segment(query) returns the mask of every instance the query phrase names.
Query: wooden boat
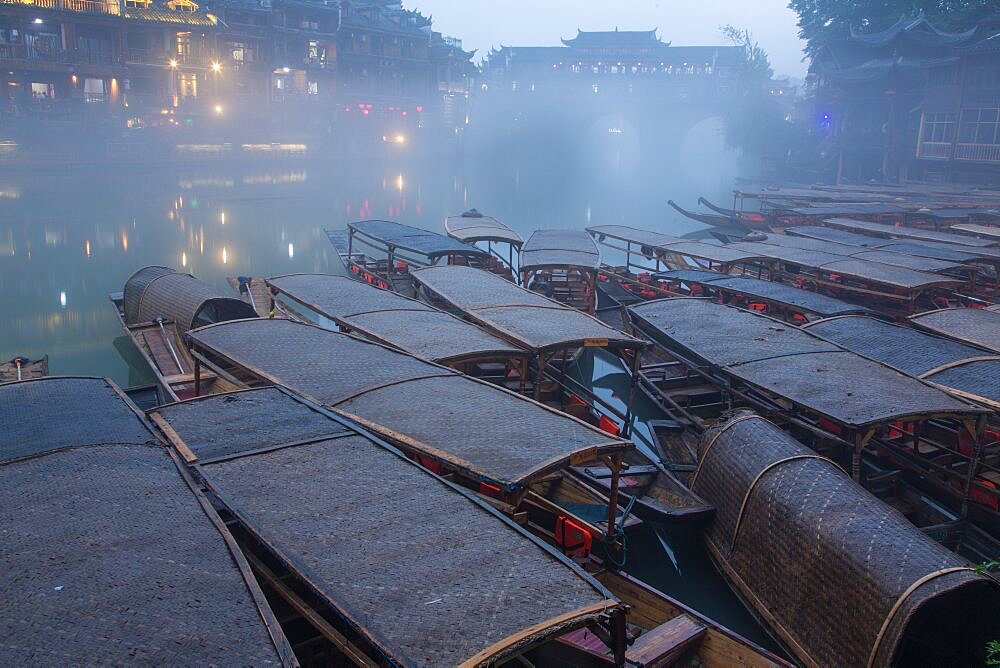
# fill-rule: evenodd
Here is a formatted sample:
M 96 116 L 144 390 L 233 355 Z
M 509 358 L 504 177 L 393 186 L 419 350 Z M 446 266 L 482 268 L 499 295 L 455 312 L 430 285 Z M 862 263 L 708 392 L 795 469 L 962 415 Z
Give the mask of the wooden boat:
M 102 378 L 51 377 L 0 385 L 0 412 L 3 416 L 3 446 L 0 450 L 0 521 L 4 527 L 0 555 L 4 565 L 3 598 L 8 609 L 3 624 L 8 640 L 0 646 L 2 665 L 253 665 L 296 667 L 300 665 L 234 538 L 175 454 L 165 448 L 146 420 L 111 381 Z
M 1000 422 L 994 414 L 1000 409 L 1000 391 L 995 380 L 1000 372 L 1000 354 L 907 327 L 858 316 L 826 318 L 806 325 L 808 331 L 858 353 L 928 382 L 954 395 L 979 404 L 994 411 L 983 435 L 984 448 L 974 479 L 977 484 L 988 489 L 995 489 L 1000 480 L 1000 454 L 996 444 L 1000 442 Z M 927 471 L 928 484 L 955 487 L 959 482 L 940 479 L 936 471 L 967 467 L 967 459 L 947 451 L 937 451 L 916 459 Z M 973 487 L 969 515 L 984 526 L 997 519 L 991 515 L 1000 509 L 1000 495 Z M 959 450 L 968 456 L 972 449 L 971 438 L 959 438 Z M 957 511 L 961 508 L 952 504 Z
M 440 234 L 390 221 L 376 220 L 367 220 L 348 224 L 346 235 L 340 230 L 327 230 L 327 236 L 337 249 L 342 261 L 352 276 L 383 289 L 391 289 L 407 296 L 413 296 L 409 273 L 411 267 L 417 268 L 442 264 L 473 265 L 488 263 L 492 257 L 488 252 L 477 247 Z M 367 252 L 373 252 L 376 256 L 369 256 Z
M 697 665 L 706 668 L 772 668 L 791 664 L 661 592 L 621 571 L 605 568 L 595 572 L 594 577 L 629 608 L 628 620 L 630 632 L 638 634 L 626 652 L 626 663 L 633 666 L 666 666 Z M 564 665 L 583 666 L 614 666 L 608 647 L 592 632 L 582 629 L 560 637 L 558 644 L 547 646 L 528 656 L 541 666 L 560 662 Z
M 706 433 L 701 445 L 699 469 L 692 475 L 692 487 L 717 502 L 718 514 L 705 533 L 705 541 L 716 565 L 740 597 L 804 666 L 910 666 L 981 665 L 989 642 L 1000 633 L 1000 583 L 976 570 L 973 564 L 927 538 L 895 510 L 878 501 L 850 479 L 834 462 L 812 452 L 762 417 L 742 411 Z M 953 615 L 968 608 L 984 612 L 956 626 Z
M 196 472 L 234 527 L 240 544 L 266 589 L 290 608 L 282 620 L 291 628 L 311 627 L 313 652 L 328 648 L 358 664 L 429 662 L 465 666 L 493 665 L 509 661 L 547 666 L 556 661 L 582 666 L 675 665 L 681 658 L 696 657 L 706 666 L 787 666 L 784 661 L 653 589 L 590 558 L 568 559 L 505 518 L 469 491 L 414 465 L 393 445 L 356 423 L 277 386 L 201 398 L 159 408 L 151 417 Z M 320 485 L 336 491 L 321 495 L 302 493 L 303 503 L 285 504 L 288 495 Z M 277 458 L 289 478 L 275 481 L 273 465 Z M 296 649 L 305 663 L 315 663 L 302 642 Z M 218 424 L 242 425 L 239 431 L 219 431 Z M 226 474 L 234 464 L 242 471 L 237 477 Z M 429 615 L 422 606 L 442 604 Z M 357 512 L 341 513 L 352 501 Z M 532 592 L 525 596 L 508 594 L 516 590 Z M 271 513 L 281 507 L 282 522 Z M 397 583 L 419 581 L 419 587 Z
M 970 516 L 970 506 L 974 505 L 977 522 L 987 529 L 1000 530 L 1000 496 L 990 480 L 984 478 L 996 465 L 996 454 L 983 447 L 992 437 L 985 431 L 989 409 L 952 396 L 935 386 L 843 348 L 823 338 L 757 313 L 690 298 L 659 300 L 628 308 L 633 325 L 652 339 L 664 356 L 681 365 L 658 377 L 653 374 L 661 369 L 659 361 L 647 367 L 653 392 L 693 413 L 699 408 L 693 397 L 706 396 L 704 417 L 712 417 L 734 400 L 781 420 L 793 434 L 818 451 L 837 460 L 860 481 L 864 453 L 892 468 L 899 468 L 932 490 L 939 502 L 955 509 L 963 519 Z
M 33 360 L 27 357 L 21 356 L 15 357 L 8 361 L 0 365 L 0 383 L 35 379 L 47 376 L 49 372 L 48 359 L 48 355 Z
M 214 322 L 257 316 L 249 304 L 234 298 L 220 295 L 211 287 L 188 274 L 183 274 L 166 267 L 150 266 L 136 271 L 126 282 L 123 292 L 110 294 L 110 298 L 124 330 L 155 377 L 161 393 L 159 404 L 197 395 L 194 371 L 195 363 L 184 345 L 182 334 L 189 329 Z M 219 385 L 218 392 L 233 388 L 226 381 L 204 373 L 200 380 L 209 385 Z
M 519 267 L 522 285 L 528 289 L 542 294 L 559 302 L 593 315 L 596 308 L 596 279 L 600 264 L 600 251 L 592 238 L 584 231 L 558 229 L 554 230 L 536 230 L 521 249 Z
M 726 247 L 760 255 L 766 258 L 759 266 L 760 271 L 774 280 L 817 291 L 842 299 L 856 302 L 894 317 L 900 317 L 922 309 L 940 299 L 949 300 L 967 283 L 963 278 L 926 272 L 852 256 L 837 255 L 827 252 L 759 242 L 738 242 Z
M 606 349 L 620 356 L 627 368 L 634 366 L 641 341 L 609 327 L 592 317 L 519 287 L 506 284 L 488 273 L 459 267 L 439 267 L 418 270 L 413 273 L 415 283 L 432 302 L 446 305 L 473 322 L 530 352 L 535 362 L 535 396 L 551 406 L 615 434 L 627 433 L 631 423 L 630 402 L 626 402 L 625 412 L 600 399 L 586 387 L 568 377 L 566 371 L 572 357 L 587 349 Z M 711 510 L 693 496 L 665 467 L 638 452 L 630 452 L 624 455 L 631 474 L 621 486 L 636 498 L 636 514 L 643 518 L 670 521 L 701 519 Z M 590 486 L 609 492 L 612 476 L 605 466 L 571 468 L 576 477 Z M 541 390 L 547 378 L 555 389 L 547 396 Z
M 518 276 L 515 266 L 516 259 L 525 240 L 514 230 L 494 217 L 484 215 L 473 208 L 459 215 L 446 218 L 444 226 L 448 236 L 461 242 L 472 245 L 486 244 L 485 250 L 492 256 L 488 260 L 480 262 L 471 261 L 469 265 L 507 277 L 513 280 Z
M 452 476 L 455 481 L 500 502 L 501 507 L 515 515 L 528 507 L 528 519 L 553 534 L 558 515 L 570 516 L 600 541 L 639 522 L 627 512 L 632 505 L 636 515 L 678 520 L 696 519 L 709 510 L 664 471 L 623 471 L 622 462 L 631 455 L 632 443 L 522 396 L 388 348 L 313 326 L 278 320 L 226 322 L 190 332 L 187 339 L 195 357 L 216 374 L 249 386 L 278 383 L 356 420 L 389 439 L 431 469 Z M 606 466 L 611 469 L 605 493 L 566 470 L 574 466 Z
M 986 349 L 995 353 L 1000 353 L 1000 314 L 993 307 L 984 309 L 980 308 L 948 308 L 929 311 L 911 316 L 908 320 L 915 326 L 924 330 Z
M 996 225 L 987 225 L 972 223 L 960 223 L 951 225 L 948 229 L 958 234 L 963 234 L 985 239 L 994 240 L 1000 242 L 1000 226 Z M 1000 211 L 991 212 L 997 217 L 992 220 L 1000 220 Z
M 961 247 L 986 248 L 1000 245 L 1000 239 L 985 239 L 966 235 L 893 225 L 863 220 L 859 220 L 846 216 L 836 217 L 832 216 L 823 220 L 824 225 L 835 228 L 855 233 L 883 238 L 898 238 L 932 242 L 947 243 Z
M 448 366 L 458 371 L 524 393 L 533 391 L 528 380 L 528 352 L 453 315 L 411 298 L 342 276 L 319 274 L 293 274 L 265 279 L 269 294 L 273 294 L 276 310 L 300 320 L 347 333 L 356 333 L 370 340 L 392 346 L 432 362 Z
M 318 637 L 354 664 L 488 666 L 512 659 L 578 628 L 590 627 L 614 645 L 615 665 L 624 665 L 627 608 L 579 567 L 496 511 L 480 497 L 412 462 L 396 447 L 354 422 L 277 387 L 205 397 L 160 408 L 150 417 L 184 457 L 234 525 L 241 546 L 264 581 L 298 614 L 289 621 L 310 624 Z M 243 428 L 221 435 L 218 425 L 239 425 Z M 328 493 L 309 493 L 322 486 Z M 277 462 L 284 474 L 275 475 Z
M 770 227 L 764 214 L 757 212 L 738 211 L 734 209 L 726 209 L 715 205 L 703 197 L 699 197 L 698 203 L 715 212 L 729 217 L 730 219 L 738 221 L 743 226 L 755 231 L 759 231 L 766 232 L 770 231 Z
M 695 212 L 685 209 L 671 199 L 667 203 L 680 214 L 688 218 L 710 226 L 723 228 L 751 230 L 751 228 L 742 222 L 740 219 L 726 215 L 712 214 Z
M 827 318 L 850 314 L 861 314 L 876 315 L 871 309 L 826 296 L 822 294 L 748 276 L 735 276 L 695 270 L 675 270 L 653 274 L 652 278 L 660 288 L 665 287 L 676 296 L 692 296 L 709 298 L 716 302 L 745 308 L 770 315 L 794 324 L 801 324 L 820 318 Z

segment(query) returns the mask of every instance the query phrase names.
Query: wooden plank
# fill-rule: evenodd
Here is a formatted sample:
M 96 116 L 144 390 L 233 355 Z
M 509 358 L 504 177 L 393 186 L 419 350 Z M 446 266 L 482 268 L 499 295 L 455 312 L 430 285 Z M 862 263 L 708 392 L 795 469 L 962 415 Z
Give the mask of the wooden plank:
M 198 458 L 189 448 L 168 422 L 157 412 L 153 412 L 148 416 L 164 434 L 182 456 L 188 464 L 196 462 Z
M 379 665 L 330 624 L 284 583 L 262 562 L 250 552 L 246 552 L 245 556 L 258 576 L 279 595 L 299 614 L 322 635 L 333 644 L 351 660 L 357 665 L 375 668 Z
M 167 341 L 162 333 L 158 330 L 144 331 L 140 334 L 157 367 L 164 376 L 188 373 L 188 369 L 183 368 L 183 359 L 179 351 L 177 352 L 180 365 L 175 360 Z
M 680 615 L 640 636 L 626 653 L 626 659 L 630 664 L 643 668 L 670 666 L 706 634 L 707 628 L 696 620 L 686 615 Z
M 459 665 L 463 668 L 469 668 L 489 663 L 491 658 L 503 655 L 505 651 L 533 638 L 541 638 L 554 631 L 571 630 L 567 627 L 585 619 L 595 617 L 619 607 L 619 603 L 612 600 L 607 600 L 591 604 L 539 623 L 524 629 L 506 638 L 483 650 Z

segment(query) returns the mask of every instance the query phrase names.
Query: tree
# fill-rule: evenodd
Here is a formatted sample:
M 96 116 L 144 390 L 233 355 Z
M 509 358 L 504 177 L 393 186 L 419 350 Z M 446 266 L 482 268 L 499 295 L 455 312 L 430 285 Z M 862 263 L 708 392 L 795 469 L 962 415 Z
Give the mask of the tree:
M 924 14 L 933 24 L 941 29 L 958 31 L 972 28 L 978 21 L 996 11 L 997 0 L 790 0 L 789 5 L 799 16 L 799 36 L 807 41 L 806 52 L 812 58 L 827 44 L 847 37 L 852 29 L 862 32 L 874 32 L 890 27 L 902 17 Z
M 776 149 L 775 142 L 780 139 L 785 124 L 783 111 L 769 93 L 769 85 L 773 72 L 767 54 L 754 39 L 751 31 L 726 25 L 719 28 L 727 39 L 742 50 L 738 71 L 737 88 L 729 103 L 725 117 L 725 142 L 731 147 L 740 149 L 745 155 L 759 158 Z

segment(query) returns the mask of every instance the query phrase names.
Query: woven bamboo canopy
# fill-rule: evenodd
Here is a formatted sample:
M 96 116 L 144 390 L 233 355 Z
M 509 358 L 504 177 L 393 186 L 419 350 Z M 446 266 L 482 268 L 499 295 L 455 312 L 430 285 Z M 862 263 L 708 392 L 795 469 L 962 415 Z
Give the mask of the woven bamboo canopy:
M 728 264 L 753 262 L 763 259 L 759 254 L 739 250 L 731 244 L 723 246 L 688 240 L 632 227 L 615 225 L 604 225 L 585 228 L 592 236 L 603 243 L 609 238 L 637 245 L 632 251 L 648 256 L 670 254 L 706 261 L 713 263 Z
M 385 248 L 409 251 L 428 258 L 431 262 L 440 257 L 450 255 L 473 257 L 486 257 L 488 253 L 474 246 L 440 234 L 390 221 L 378 220 L 368 220 L 348 224 L 348 229 L 351 235 L 359 235 Z
M 994 352 L 1000 352 L 1000 313 L 989 309 L 957 308 L 948 308 L 923 313 L 911 316 L 910 321 L 919 328 L 987 349 Z
M 226 543 L 233 540 L 220 520 L 206 513 L 207 501 L 190 486 L 175 462 L 118 388 L 104 378 L 52 377 L 0 386 L 0 417 L 4 431 L 0 468 L 0 525 L 4 526 L 0 550 L 4 571 L 0 592 L 5 611 L 0 627 L 6 640 L 0 646 L 2 665 L 196 665 L 298 665 L 258 586 Z
M 600 252 L 594 240 L 583 231 L 564 229 L 535 230 L 521 249 L 520 271 L 535 271 L 547 268 L 577 268 L 595 272 L 600 266 Z
M 960 279 L 947 277 L 894 265 L 890 265 L 824 252 L 757 242 L 737 242 L 728 246 L 774 260 L 798 265 L 814 270 L 827 272 L 907 290 L 919 290 L 934 287 L 958 287 L 964 282 Z
M 595 318 L 536 293 L 519 287 L 497 275 L 469 267 L 453 266 L 439 266 L 412 271 L 413 278 L 421 287 L 463 314 L 471 321 L 527 350 L 535 352 L 588 345 L 615 348 L 633 348 L 643 346 L 642 342 L 606 325 Z
M 959 246 L 976 247 L 989 247 L 998 245 L 1000 240 L 990 239 L 982 239 L 971 236 L 911 227 L 899 227 L 886 224 L 855 220 L 841 217 L 832 217 L 824 220 L 824 225 L 852 232 L 885 238 L 897 238 L 946 243 Z
M 984 413 L 982 409 L 954 398 L 942 391 L 888 367 L 850 352 L 809 332 L 757 313 L 700 299 L 675 298 L 652 301 L 629 308 L 635 326 L 661 345 L 715 368 L 733 379 L 757 387 L 851 428 L 855 428 L 898 420 L 920 419 L 935 416 L 949 416 L 959 419 Z
M 448 236 L 464 243 L 472 244 L 482 241 L 489 241 L 509 244 L 518 250 L 524 243 L 523 238 L 514 230 L 494 217 L 484 215 L 472 209 L 457 216 L 449 216 L 445 221 L 445 229 Z
M 745 601 L 763 618 L 802 663 L 810 666 L 981 665 L 986 643 L 1000 634 L 1000 588 L 994 580 L 976 572 L 971 564 L 923 534 L 901 514 L 852 481 L 838 466 L 809 450 L 760 416 L 745 412 L 706 433 L 700 448 L 700 465 L 692 479 L 692 489 L 716 506 L 717 513 L 705 537 L 715 561 Z
M 274 384 L 284 386 L 311 400 L 344 413 L 377 432 L 406 443 L 410 447 L 466 473 L 485 479 L 506 489 L 520 488 L 535 478 L 565 466 L 580 453 L 621 452 L 632 444 L 521 396 L 392 349 L 310 325 L 284 320 L 257 319 L 223 323 L 188 332 L 188 340 L 195 356 L 226 373 L 235 373 L 246 384 Z
M 956 272 L 965 268 L 964 263 L 910 254 L 847 244 L 804 236 L 796 236 L 788 234 L 768 234 L 763 243 L 773 245 L 816 251 L 884 264 L 903 267 L 919 271 L 934 273 Z
M 814 292 L 800 289 L 779 283 L 757 279 L 747 276 L 737 276 L 697 270 L 675 270 L 655 274 L 653 278 L 680 281 L 693 285 L 705 286 L 729 294 L 740 294 L 827 317 L 855 313 L 873 313 L 870 309 Z
M 282 295 L 349 330 L 359 332 L 367 338 L 391 345 L 422 358 L 448 365 L 469 360 L 507 358 L 524 354 L 522 350 L 468 322 L 420 302 L 347 277 L 321 274 L 295 274 L 267 279 L 267 283 L 275 294 Z
M 433 475 L 335 415 L 276 387 L 210 396 L 164 407 L 154 414 L 173 429 L 173 439 L 197 456 L 199 470 L 210 489 L 224 499 L 246 528 L 317 595 L 376 648 L 385 659 L 397 665 L 489 665 L 624 608 L 597 581 L 485 505 L 453 485 Z
M 849 350 L 930 382 L 961 396 L 1000 409 L 1000 354 L 910 328 L 862 316 L 844 316 L 817 321 L 804 326 L 811 332 L 832 341 Z
M 183 331 L 215 322 L 257 316 L 252 307 L 238 298 L 224 295 L 205 283 L 188 274 L 179 273 L 168 267 L 150 266 L 138 270 L 126 281 L 123 292 L 123 305 L 126 324 L 130 325 L 153 321 L 159 318 L 175 322 Z

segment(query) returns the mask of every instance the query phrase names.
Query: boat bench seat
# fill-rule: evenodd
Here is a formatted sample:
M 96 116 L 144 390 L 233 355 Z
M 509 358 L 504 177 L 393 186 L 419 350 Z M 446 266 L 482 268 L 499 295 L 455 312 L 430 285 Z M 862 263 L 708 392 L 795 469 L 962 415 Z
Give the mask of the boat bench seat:
M 641 635 L 627 651 L 626 656 L 627 663 L 642 668 L 650 668 L 673 665 L 686 651 L 699 642 L 707 631 L 706 627 L 694 618 L 682 614 Z

